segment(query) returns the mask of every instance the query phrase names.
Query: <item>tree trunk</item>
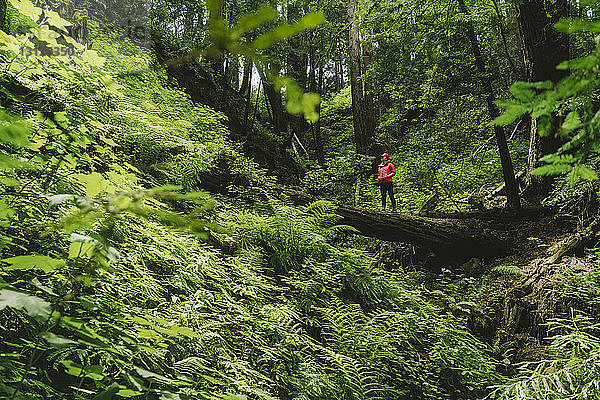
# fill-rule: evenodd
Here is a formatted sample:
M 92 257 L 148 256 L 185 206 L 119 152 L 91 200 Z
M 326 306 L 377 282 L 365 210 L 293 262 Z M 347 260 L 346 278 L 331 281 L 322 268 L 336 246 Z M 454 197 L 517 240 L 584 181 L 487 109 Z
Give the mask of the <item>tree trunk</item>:
M 244 75 L 242 85 L 240 92 L 244 97 L 245 101 L 245 106 L 243 122 L 243 127 L 244 131 L 248 132 L 248 122 L 250 109 L 251 95 L 251 78 L 253 67 L 251 60 L 247 60 L 244 69 Z
M 339 64 L 337 60 L 335 61 L 334 62 L 334 90 L 336 93 L 340 91 L 341 88 L 339 74 Z
M 226 74 L 227 82 L 231 88 L 238 91 L 239 83 L 239 59 L 237 55 L 229 54 L 229 57 L 227 65 L 227 72 Z
M 368 40 L 362 42 L 363 58 L 363 74 L 361 79 L 364 89 L 364 101 L 365 129 L 368 131 L 373 138 L 374 136 L 376 124 L 375 121 L 374 111 L 373 90 L 371 81 L 367 76 L 367 72 L 370 67 L 372 55 L 372 44 Z
M 320 102 L 317 106 L 317 111 L 319 115 L 319 120 L 314 124 L 315 134 L 314 138 L 315 142 L 315 146 L 317 159 L 320 165 L 325 166 L 325 153 L 321 131 L 321 116 L 320 112 L 321 108 Z M 317 93 L 322 94 L 323 92 L 323 67 L 319 66 Z
M 225 79 L 224 68 L 224 59 L 223 54 L 219 54 L 211 57 L 210 65 L 214 71 L 217 78 Z M 223 16 L 225 11 L 225 1 L 221 0 L 215 0 L 215 4 L 211 8 L 209 17 L 216 21 L 223 20 Z
M 507 206 L 514 209 L 520 208 L 520 200 L 513 167 L 503 127 L 495 125 L 494 131 L 499 151 L 507 197 Z M 495 98 L 491 83 L 491 78 L 487 70 L 483 56 L 481 52 L 472 22 L 468 21 L 466 25 L 467 34 L 472 47 L 476 65 L 481 77 L 481 82 L 482 88 L 486 96 L 486 101 L 491 121 L 500 115 L 498 108 L 494 102 Z M 468 14 L 468 11 L 463 0 L 458 0 L 459 5 L 463 13 Z
M 354 227 L 363 235 L 377 238 L 387 241 L 408 243 L 431 249 L 442 254 L 462 255 L 467 258 L 475 256 L 490 256 L 506 250 L 507 244 L 490 235 L 474 227 L 461 226 L 448 221 L 408 215 L 385 213 L 342 206 L 338 206 L 335 212 L 342 217 L 340 223 Z
M 322 66 L 318 68 L 319 74 L 317 83 L 317 71 L 315 57 L 315 51 L 313 42 L 315 35 L 314 31 L 311 34 L 311 39 L 309 43 L 309 91 L 321 94 L 323 74 Z M 324 152 L 320 129 L 321 128 L 320 119 L 316 122 L 310 124 L 312 136 L 313 147 L 317 160 L 320 165 L 324 165 Z M 316 110 L 320 118 L 320 104 L 317 104 Z
M 550 80 L 554 83 L 568 75 L 568 71 L 556 69 L 556 64 L 569 59 L 569 40 L 566 34 L 558 32 L 553 26 L 560 18 L 568 16 L 568 2 L 564 0 L 558 0 L 554 5 L 546 4 L 541 0 L 526 0 L 518 6 L 518 14 L 517 18 L 521 42 L 523 49 L 523 60 L 528 81 L 533 82 Z M 562 144 L 560 139 L 555 134 L 560 120 L 555 114 L 550 122 L 552 128 L 550 134 L 540 138 L 538 131 L 539 121 L 535 119 L 531 120 L 529 157 L 524 194 L 531 199 L 538 200 L 546 196 L 552 185 L 553 178 L 548 176 L 544 177 L 533 175 L 532 171 L 541 164 L 539 160 L 543 155 L 554 153 Z
M 243 77 L 240 89 L 239 88 L 239 93 L 244 96 L 251 85 L 251 81 L 253 65 L 252 61 L 246 59 L 244 66 Z
M 89 43 L 89 37 L 88 18 L 86 13 L 74 8 L 73 3 L 64 2 L 66 3 L 61 3 L 57 10 L 59 15 L 64 19 L 71 22 L 71 26 L 67 27 L 70 36 L 76 41 L 87 47 Z
M 288 39 L 291 50 L 288 54 L 287 59 L 287 74 L 294 79 L 303 90 L 306 90 L 307 78 L 307 72 L 308 58 L 305 49 L 303 45 L 306 41 L 306 33 L 301 33 Z M 293 2 L 287 5 L 287 18 L 290 23 L 297 23 L 301 18 L 302 9 L 301 5 L 296 2 Z
M 437 219 L 396 213 L 392 214 L 347 206 L 337 206 L 334 212 L 341 217 L 339 223 L 351 226 L 358 230 L 357 234 L 377 238 L 385 241 L 409 243 L 429 249 L 441 256 L 466 259 L 473 257 L 487 258 L 511 250 L 516 240 L 516 235 L 507 235 L 505 231 L 490 229 L 502 225 L 499 221 L 493 220 L 486 224 L 478 219 L 474 223 L 465 219 L 458 219 L 454 221 L 441 218 Z M 286 188 L 282 186 L 275 186 L 275 190 L 286 195 L 293 203 L 299 205 L 312 203 L 316 200 L 313 196 Z M 510 225 L 514 228 L 514 223 Z
M 259 75 L 261 79 L 266 96 L 271 107 L 272 113 L 272 121 L 273 125 L 278 132 L 287 132 L 287 124 L 285 118 L 285 114 L 282 99 L 280 93 L 276 91 L 274 85 L 268 80 L 264 71 L 260 68 L 258 68 Z
M 349 43 L 350 75 L 351 84 L 353 124 L 355 141 L 357 153 L 363 154 L 367 154 L 372 141 L 372 133 L 367 130 L 365 111 L 366 109 L 363 86 L 361 79 L 361 56 L 360 41 L 358 29 L 357 8 L 357 0 L 348 0 Z

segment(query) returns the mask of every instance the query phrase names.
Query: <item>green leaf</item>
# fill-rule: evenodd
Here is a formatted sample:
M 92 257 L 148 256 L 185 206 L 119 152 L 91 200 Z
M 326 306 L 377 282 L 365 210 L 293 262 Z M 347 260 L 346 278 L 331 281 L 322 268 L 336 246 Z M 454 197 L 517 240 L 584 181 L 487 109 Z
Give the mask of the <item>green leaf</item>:
M 534 175 L 539 175 L 543 176 L 550 175 L 557 175 L 571 171 L 574 168 L 568 164 L 549 164 L 536 168 L 533 172 Z
M 26 147 L 29 143 L 28 137 L 31 129 L 30 123 L 17 116 L 12 115 L 3 110 L 0 110 L 0 142 L 5 143 L 19 147 Z
M 535 93 L 532 89 L 531 85 L 527 82 L 518 81 L 511 85 L 509 89 L 513 96 L 517 99 L 524 102 L 530 102 L 535 97 Z
M 593 32 L 600 32 L 600 22 L 594 22 L 582 19 L 577 18 L 571 19 L 563 18 L 558 22 L 554 25 L 556 29 L 562 32 L 571 33 L 582 31 Z
M 177 394 L 172 392 L 166 391 L 162 391 L 161 394 L 160 400 L 181 400 L 181 397 Z
M 59 362 L 65 367 L 65 372 L 70 375 L 78 377 L 80 376 L 84 376 L 96 381 L 100 381 L 104 379 L 106 375 L 103 372 L 103 368 L 99 365 L 93 365 L 83 366 L 74 362 L 70 360 L 64 360 Z M 113 394 L 118 390 L 118 385 L 116 390 Z
M 28 166 L 28 164 L 22 161 L 17 158 L 4 154 L 0 153 L 0 169 L 5 169 L 22 168 L 26 166 Z
M 499 106 L 504 108 L 503 114 L 496 118 L 491 122 L 492 125 L 503 126 L 507 125 L 513 122 L 520 117 L 529 111 L 529 107 L 523 104 L 514 102 L 498 102 Z
M 18 179 L 7 177 L 3 177 L 5 178 L 0 178 L 0 184 L 11 187 L 21 186 L 21 182 Z
M 44 322 L 49 318 L 51 311 L 50 303 L 40 298 L 6 288 L 0 290 L 0 310 L 9 307 L 16 309 L 25 309 L 28 315 L 34 318 L 40 322 Z
M 51 332 L 43 332 L 39 335 L 53 347 L 58 348 L 62 348 L 71 346 L 79 344 L 77 342 L 63 337 L 55 334 Z
M 158 382 L 166 384 L 171 384 L 175 383 L 175 381 L 169 378 L 162 375 L 157 374 L 139 367 L 135 366 L 134 369 L 142 378 L 151 379 Z
M 300 21 L 296 24 L 297 28 L 302 30 L 307 29 L 313 28 L 325 22 L 325 16 L 323 12 L 311 12 L 303 17 Z
M 144 392 L 134 390 L 130 389 L 121 389 L 115 394 L 118 396 L 126 398 L 138 396 L 142 395 Z
M 586 57 L 578 58 L 561 62 L 555 69 L 561 70 L 565 70 L 569 69 L 576 70 L 587 70 L 592 68 L 598 64 L 598 59 L 595 55 L 591 55 Z
M 566 133 L 570 132 L 580 127 L 581 125 L 580 117 L 577 111 L 571 111 L 567 116 L 562 124 L 562 130 Z
M 240 17 L 239 21 L 233 30 L 233 34 L 238 37 L 247 32 L 267 22 L 275 20 L 278 16 L 277 10 L 271 7 L 266 6 L 262 6 L 254 13 L 246 14 Z
M 49 10 L 46 10 L 45 13 L 51 26 L 58 28 L 62 31 L 66 33 L 67 33 L 67 27 L 71 26 L 72 24 L 68 21 L 62 18 L 57 12 Z
M 539 136 L 544 137 L 549 136 L 553 134 L 553 130 L 552 119 L 550 118 L 549 111 L 548 113 L 542 116 L 538 119 L 538 132 Z M 536 118 L 539 115 L 534 115 L 532 112 L 532 117 Z
M 541 161 L 548 163 L 563 163 L 567 164 L 576 162 L 578 160 L 571 154 L 549 154 L 540 158 L 540 162 Z
M 28 17 L 35 22 L 37 22 L 42 13 L 42 9 L 35 7 L 31 1 L 27 0 L 9 0 L 10 4 L 15 7 L 18 12 Z
M 579 178 L 590 181 L 596 180 L 598 179 L 598 175 L 596 171 L 589 167 L 585 165 L 581 164 L 578 164 L 574 166 L 572 173 L 574 177 Z
M 10 270 L 33 269 L 39 269 L 47 273 L 51 272 L 62 267 L 67 263 L 63 260 L 57 259 L 48 256 L 40 255 L 25 255 L 23 256 L 18 256 L 0 260 L 1 261 L 10 264 L 10 266 L 4 268 Z
M 74 174 L 74 177 L 80 182 L 84 184 L 86 191 L 87 197 L 94 197 L 99 194 L 107 191 L 111 186 L 109 182 L 98 172 L 94 172 L 89 174 Z
M 96 243 L 84 242 L 72 242 L 69 247 L 69 252 L 68 257 L 69 259 L 82 258 L 90 258 L 94 255 L 96 247 Z
M 120 389 L 119 385 L 116 382 L 111 384 L 108 388 L 94 397 L 93 400 L 111 400 L 114 395 L 118 393 Z

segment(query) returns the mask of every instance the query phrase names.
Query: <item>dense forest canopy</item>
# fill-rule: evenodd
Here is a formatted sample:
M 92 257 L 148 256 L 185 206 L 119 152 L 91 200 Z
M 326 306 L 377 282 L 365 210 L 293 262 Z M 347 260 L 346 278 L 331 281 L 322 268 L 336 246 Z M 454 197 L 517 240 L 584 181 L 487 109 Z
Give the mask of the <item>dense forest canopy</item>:
M 450 1 L 294 0 L 0 0 L 0 399 L 159 400 L 566 399 L 600 399 L 600 269 L 598 180 L 600 132 L 600 5 L 588 0 L 454 0 Z

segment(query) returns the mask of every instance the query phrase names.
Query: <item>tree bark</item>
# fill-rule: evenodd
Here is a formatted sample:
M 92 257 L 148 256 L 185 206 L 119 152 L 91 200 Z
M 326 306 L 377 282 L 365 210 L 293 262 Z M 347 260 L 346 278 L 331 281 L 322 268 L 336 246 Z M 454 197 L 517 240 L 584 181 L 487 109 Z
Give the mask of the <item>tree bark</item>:
M 317 80 L 317 70 L 315 58 L 315 51 L 313 42 L 314 38 L 314 32 L 312 32 L 309 44 L 309 91 L 321 94 L 323 74 L 322 66 L 318 68 L 318 83 Z M 311 129 L 313 146 L 318 163 L 323 166 L 324 164 L 324 150 L 320 132 L 321 124 L 320 125 L 320 119 L 317 122 L 309 124 Z M 320 117 L 320 104 L 317 104 L 316 110 Z
M 273 125 L 278 132 L 287 132 L 287 124 L 285 118 L 285 113 L 282 100 L 280 93 L 276 91 L 274 86 L 267 78 L 265 72 L 258 68 L 259 75 L 261 79 L 266 96 L 271 107 L 272 113 L 272 121 Z
M 343 206 L 338 206 L 335 213 L 342 217 L 340 223 L 354 227 L 363 235 L 378 238 L 385 241 L 409 243 L 431 249 L 438 253 L 445 255 L 454 255 L 466 257 L 481 256 L 487 257 L 506 251 L 508 244 L 491 235 L 486 234 L 483 230 L 473 227 L 462 226 L 446 220 L 399 214 L 392 214 Z
M 376 124 L 375 121 L 374 111 L 373 90 L 371 81 L 366 74 L 370 67 L 372 55 L 372 43 L 365 39 L 362 44 L 363 74 L 361 80 L 363 84 L 364 92 L 364 113 L 365 127 L 366 131 L 371 133 L 372 136 L 374 136 Z
M 291 49 L 287 57 L 287 74 L 294 79 L 303 90 L 305 90 L 307 86 L 307 73 L 308 59 L 305 48 L 302 46 L 306 41 L 306 33 L 302 33 L 288 39 Z M 296 2 L 293 2 L 287 5 L 287 18 L 290 23 L 296 23 L 302 18 L 302 6 Z
M 352 100 L 352 105 L 353 123 L 355 142 L 357 153 L 363 154 L 367 154 L 372 141 L 372 133 L 368 129 L 366 123 L 365 111 L 366 107 L 365 103 L 363 86 L 361 78 L 362 68 L 360 43 L 360 39 L 358 29 L 357 6 L 357 0 L 349 0 L 348 2 L 349 44 L 350 73 Z
M 569 59 L 569 40 L 566 34 L 558 32 L 553 26 L 560 18 L 568 16 L 568 2 L 564 0 L 559 0 L 552 6 L 541 0 L 526 0 L 518 6 L 518 14 L 517 18 L 523 54 L 523 60 L 526 70 L 527 80 L 533 82 L 549 80 L 556 83 L 569 74 L 567 70 L 556 70 L 556 64 Z M 546 196 L 552 185 L 553 178 L 549 176 L 544 177 L 533 175 L 532 171 L 540 165 L 540 158 L 544 155 L 554 153 L 561 146 L 562 142 L 555 134 L 559 124 L 559 117 L 554 115 L 550 122 L 552 128 L 550 134 L 543 137 L 539 135 L 539 120 L 532 118 L 530 126 L 530 145 L 525 183 L 524 195 L 533 200 L 538 200 Z
M 503 174 L 506 187 L 507 201 L 507 206 L 514 209 L 520 208 L 520 199 L 513 166 L 508 147 L 504 130 L 502 126 L 494 125 L 494 131 L 499 151 Z M 500 115 L 498 108 L 494 102 L 495 98 L 491 83 L 491 78 L 487 69 L 483 55 L 481 52 L 472 22 L 468 21 L 466 25 L 467 34 L 472 47 L 476 66 L 481 76 L 481 85 L 486 97 L 486 102 L 491 121 Z M 463 0 L 458 0 L 461 11 L 466 14 L 470 14 Z
M 244 131 L 248 131 L 248 122 L 250 110 L 251 94 L 251 77 L 253 66 L 251 61 L 247 60 L 244 68 L 244 75 L 242 84 L 242 88 L 240 92 L 244 97 L 245 102 L 245 106 L 243 122 L 243 127 Z
M 315 134 L 314 141 L 315 139 L 315 146 L 317 159 L 320 165 L 325 166 L 325 153 L 322 135 L 321 132 L 321 116 L 320 112 L 321 108 L 320 102 L 317 106 L 317 111 L 319 115 L 319 120 L 314 124 Z M 321 95 L 323 92 L 323 67 L 321 66 L 319 67 L 318 80 L 317 93 Z
M 229 54 L 227 65 L 226 76 L 227 82 L 234 90 L 238 90 L 239 84 L 239 69 L 240 65 L 239 63 L 239 59 L 237 55 Z
M 251 80 L 253 65 L 252 61 L 248 60 L 246 60 L 244 64 L 244 68 L 242 81 L 241 86 L 239 90 L 239 93 L 244 96 L 251 85 Z
M 73 3 L 69 3 L 65 2 L 60 4 L 58 8 L 58 14 L 67 21 L 71 22 L 71 26 L 67 27 L 70 36 L 76 41 L 87 47 L 89 43 L 89 37 L 88 18 L 87 13 L 77 9 L 75 9 Z
M 409 243 L 429 249 L 441 256 L 468 259 L 475 256 L 486 258 L 506 252 L 511 249 L 514 242 L 515 235 L 493 234 L 491 229 L 483 229 L 481 221 L 472 224 L 464 219 L 451 220 L 439 218 L 432 218 L 394 213 L 394 214 L 346 206 L 337 206 L 334 212 L 341 217 L 339 223 L 351 226 L 358 230 L 357 234 L 377 238 L 385 241 Z M 280 186 L 271 188 L 285 195 L 296 205 L 310 204 L 316 200 L 313 196 Z M 496 225 L 497 221 L 491 221 L 490 226 Z

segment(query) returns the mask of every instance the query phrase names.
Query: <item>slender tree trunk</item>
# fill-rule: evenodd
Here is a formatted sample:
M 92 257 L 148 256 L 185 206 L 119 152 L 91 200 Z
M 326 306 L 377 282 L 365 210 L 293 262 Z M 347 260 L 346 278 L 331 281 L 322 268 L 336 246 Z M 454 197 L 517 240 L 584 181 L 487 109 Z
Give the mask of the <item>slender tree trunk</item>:
M 239 59 L 237 55 L 229 54 L 228 57 L 227 68 L 226 79 L 227 77 L 227 82 L 233 90 L 238 90 L 240 82 L 239 81 Z
M 89 43 L 89 38 L 88 17 L 84 13 L 78 12 L 79 10 L 75 9 L 72 2 L 63 2 L 58 8 L 58 14 L 64 19 L 72 23 L 67 29 L 71 38 L 87 47 Z
M 261 79 L 265 94 L 271 107 L 273 113 L 272 118 L 272 122 L 275 128 L 279 132 L 287 132 L 287 124 L 285 118 L 285 114 L 282 99 L 280 93 L 276 91 L 274 86 L 267 78 L 265 72 L 258 68 L 259 75 Z
M 514 75 L 518 75 L 518 71 L 514 62 L 510 54 L 508 47 L 507 38 L 503 23 L 503 18 L 496 0 L 492 0 L 492 2 L 496 15 L 498 19 L 498 25 L 499 29 L 502 39 L 505 56 L 509 64 L 511 71 Z
M 225 77 L 224 64 L 224 58 L 222 54 L 212 57 L 210 64 L 215 73 L 218 78 L 222 79 Z M 225 10 L 225 1 L 221 0 L 215 0 L 216 4 L 211 10 L 212 14 L 209 16 L 215 20 L 222 20 Z
M 253 128 L 255 120 L 257 115 L 259 102 L 260 92 L 261 91 L 260 84 L 257 88 L 257 94 L 252 120 L 250 126 L 249 132 L 251 132 Z
M 325 153 L 322 135 L 321 132 L 321 113 L 320 115 L 321 107 L 320 103 L 317 107 L 317 111 L 319 115 L 319 119 L 315 124 L 315 143 L 316 153 L 317 159 L 320 165 L 325 165 Z M 323 92 L 323 67 L 321 66 L 319 67 L 318 80 L 317 93 L 322 94 Z
M 253 65 L 252 61 L 248 60 L 246 60 L 244 64 L 244 68 L 242 82 L 239 91 L 240 94 L 245 95 L 245 94 L 250 86 L 251 82 L 252 73 Z
M 243 123 L 244 130 L 247 130 L 248 126 L 248 121 L 250 109 L 251 87 L 251 78 L 253 66 L 252 62 L 247 59 L 244 68 L 244 75 L 240 92 L 245 98 L 245 107 Z
M 306 33 L 303 32 L 288 39 L 291 49 L 287 57 L 287 74 L 294 79 L 303 90 L 305 90 L 307 86 L 307 74 L 308 58 L 305 47 L 302 46 L 307 40 Z M 290 2 L 287 7 L 287 18 L 290 23 L 298 22 L 302 16 L 302 6 L 296 2 Z
M 494 132 L 498 146 L 507 196 L 507 206 L 514 209 L 520 208 L 520 199 L 513 166 L 508 147 L 503 127 L 495 125 Z M 485 64 L 485 61 L 481 52 L 473 24 L 470 21 L 466 23 L 467 34 L 472 47 L 476 65 L 480 75 L 482 88 L 486 96 L 486 101 L 491 121 L 499 116 L 499 111 L 494 102 L 495 98 L 491 83 L 491 78 Z M 458 0 L 459 5 L 463 13 L 468 14 L 464 0 Z
M 315 54 L 313 42 L 314 38 L 314 31 L 311 34 L 311 39 L 309 43 L 309 91 L 316 92 L 321 95 L 322 77 L 322 67 L 318 68 L 319 77 L 317 82 L 317 70 L 315 60 Z M 324 165 L 324 152 L 320 129 L 321 125 L 319 120 L 316 122 L 310 124 L 312 135 L 313 147 L 317 160 L 320 165 Z M 320 103 L 316 110 L 320 118 Z
M 364 91 L 364 104 L 365 128 L 374 138 L 375 129 L 376 125 L 375 120 L 374 111 L 373 90 L 371 81 L 366 74 L 370 67 L 372 55 L 372 44 L 368 41 L 363 41 L 362 45 L 363 53 L 363 74 L 361 79 L 363 83 Z
M 564 0 L 559 0 L 553 5 L 547 4 L 540 0 L 524 0 L 518 7 L 518 13 L 517 17 L 521 42 L 523 49 L 523 60 L 528 81 L 533 82 L 550 80 L 554 83 L 568 75 L 568 71 L 556 69 L 556 64 L 569 59 L 569 40 L 567 35 L 559 32 L 553 26 L 560 18 L 568 16 L 568 2 Z M 539 120 L 531 119 L 529 156 L 525 181 L 525 195 L 532 199 L 538 200 L 544 197 L 550 189 L 553 181 L 553 177 L 544 177 L 533 175 L 532 171 L 540 165 L 540 159 L 543 155 L 554 153 L 562 144 L 561 140 L 555 135 L 559 122 L 558 116 L 554 115 L 551 119 L 550 123 L 552 127 L 550 135 L 542 137 L 538 134 Z
M 343 89 L 346 87 L 346 83 L 344 67 L 344 61 L 343 63 L 341 59 L 339 64 L 340 72 L 339 76 L 340 82 L 340 88 Z
M 364 94 L 363 85 L 361 79 L 361 65 L 362 67 L 361 57 L 360 40 L 358 28 L 357 7 L 357 0 L 349 0 L 347 5 L 349 29 L 349 46 L 350 74 L 352 101 L 353 124 L 355 141 L 357 153 L 363 154 L 367 154 L 372 141 L 372 132 L 368 131 L 366 123 Z

